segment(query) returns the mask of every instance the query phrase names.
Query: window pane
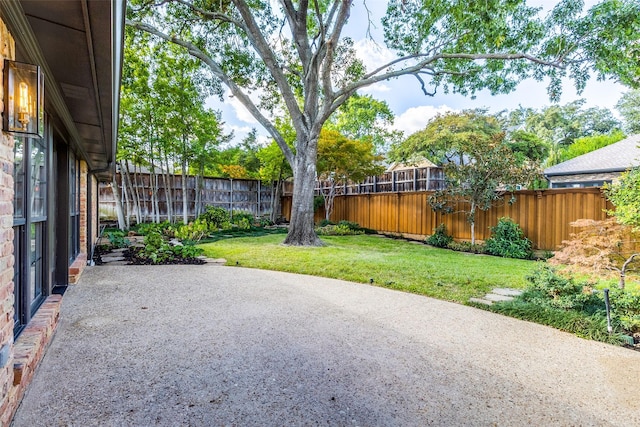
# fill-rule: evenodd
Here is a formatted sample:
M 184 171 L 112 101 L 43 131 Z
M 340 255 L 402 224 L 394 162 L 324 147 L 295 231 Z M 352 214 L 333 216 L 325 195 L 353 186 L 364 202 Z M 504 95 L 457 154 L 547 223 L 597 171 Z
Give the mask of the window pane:
M 14 181 L 14 217 L 19 218 L 24 218 L 25 214 L 24 209 L 24 193 L 25 189 L 24 184 L 25 177 L 24 170 L 24 138 L 18 137 L 14 139 L 15 143 L 14 148 L 14 171 L 13 175 Z
M 38 223 L 32 223 L 30 229 L 31 233 L 30 244 L 30 283 L 28 297 L 29 304 L 33 303 L 38 297 L 42 295 L 43 281 L 43 275 L 44 238 L 44 222 L 40 222 Z
M 46 213 L 46 151 L 42 140 L 38 139 L 32 139 L 31 162 L 31 217 L 44 217 Z

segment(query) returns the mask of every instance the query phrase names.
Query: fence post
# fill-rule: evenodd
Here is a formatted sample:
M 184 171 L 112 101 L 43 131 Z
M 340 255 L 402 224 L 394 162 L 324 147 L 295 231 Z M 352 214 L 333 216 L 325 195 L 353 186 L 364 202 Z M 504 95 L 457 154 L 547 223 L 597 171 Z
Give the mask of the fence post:
M 374 176 L 373 179 L 373 193 L 377 193 L 377 176 Z
M 426 171 L 427 171 L 426 188 L 425 190 L 428 191 L 430 190 L 430 172 L 431 168 L 429 166 Z
M 413 172 L 413 190 L 414 192 L 417 191 L 417 173 L 418 169 L 414 167 Z
M 396 176 L 395 171 L 392 171 L 392 192 L 395 192 L 396 190 Z

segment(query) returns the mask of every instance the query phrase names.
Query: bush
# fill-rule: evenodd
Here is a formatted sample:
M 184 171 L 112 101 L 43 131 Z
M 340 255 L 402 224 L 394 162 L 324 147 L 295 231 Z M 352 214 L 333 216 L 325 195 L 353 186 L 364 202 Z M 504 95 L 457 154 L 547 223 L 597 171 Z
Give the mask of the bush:
M 130 241 L 125 236 L 124 232 L 117 230 L 119 231 L 111 231 L 107 233 L 107 237 L 109 240 L 112 249 L 125 248 L 130 246 Z
M 197 219 L 205 222 L 208 226 L 210 231 L 221 228 L 226 229 L 230 224 L 230 216 L 228 211 L 222 208 L 218 207 L 210 206 L 206 206 L 205 210 Z
M 547 265 L 543 265 L 535 270 L 532 274 L 525 278 L 530 284 L 520 298 L 525 302 L 558 309 L 583 311 L 591 314 L 604 308 L 604 304 L 602 300 L 592 292 L 592 288 L 590 284 L 586 282 L 575 282 L 574 279 L 564 277 L 558 274 L 554 268 Z
M 485 254 L 486 252 L 485 246 L 481 244 L 473 244 L 470 242 L 459 242 L 451 241 L 447 246 L 447 248 L 453 250 L 463 252 L 467 252 L 477 254 Z
M 485 247 L 488 254 L 511 258 L 524 259 L 530 259 L 533 257 L 532 244 L 530 240 L 525 237 L 523 232 L 519 225 L 509 218 L 503 217 L 499 219 L 498 223 L 495 227 L 491 227 L 491 237 L 485 241 Z
M 251 213 L 242 211 L 238 211 L 233 213 L 231 219 L 231 223 L 240 227 L 240 223 L 246 224 L 247 223 L 248 223 L 250 227 L 251 225 L 254 221 L 254 215 Z
M 612 318 L 620 324 L 624 329 L 633 333 L 640 332 L 640 293 L 634 293 L 624 290 L 615 288 L 610 290 L 610 301 Z
M 201 255 L 204 251 L 200 248 L 195 246 L 195 243 L 191 241 L 184 241 L 182 246 L 178 245 L 172 247 L 172 251 L 175 256 L 178 257 L 187 259 L 191 258 L 195 258 Z
M 365 234 L 365 229 L 361 228 L 358 223 L 347 221 L 341 221 L 335 225 L 329 223 L 328 225 L 322 226 L 316 229 L 317 234 L 322 235 L 337 235 L 341 236 L 348 235 L 358 235 Z
M 159 223 L 146 223 L 138 225 L 138 233 L 145 236 L 151 233 L 158 233 L 166 236 L 173 237 L 175 233 L 175 226 L 168 221 L 164 221 Z
M 429 245 L 442 248 L 446 248 L 449 244 L 453 242 L 453 237 L 446 233 L 446 227 L 444 223 L 438 225 L 434 230 L 434 234 L 428 237 L 425 241 Z
M 175 232 L 175 237 L 182 241 L 199 241 L 208 234 L 209 228 L 208 224 L 204 221 L 200 219 L 196 219 L 195 221 L 179 226 Z

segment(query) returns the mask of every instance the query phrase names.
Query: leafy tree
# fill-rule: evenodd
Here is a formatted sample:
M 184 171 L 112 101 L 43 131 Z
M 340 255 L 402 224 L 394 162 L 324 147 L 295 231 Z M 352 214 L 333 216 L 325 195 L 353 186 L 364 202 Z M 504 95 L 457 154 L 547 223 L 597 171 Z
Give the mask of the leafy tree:
M 248 179 L 249 175 L 245 167 L 238 165 L 230 164 L 232 165 L 223 165 L 221 168 L 224 177 L 235 179 Z
M 369 95 L 361 95 L 355 94 L 348 99 L 330 118 L 325 128 L 336 130 L 346 137 L 352 139 L 361 140 L 366 139 L 372 142 L 378 153 L 385 153 L 392 143 L 400 140 L 402 136 L 402 132 L 398 131 L 390 131 L 389 129 L 393 124 L 395 116 L 385 101 L 380 101 L 375 99 Z
M 541 144 L 547 145 L 545 150 L 541 145 L 537 148 L 547 154 L 539 160 L 546 160 L 546 165 L 553 165 L 565 160 L 564 154 L 566 149 L 580 138 L 613 133 L 621 128 L 621 124 L 612 114 L 610 110 L 596 107 L 587 109 L 583 108 L 585 100 L 581 99 L 562 106 L 554 105 L 537 110 L 529 108 L 520 108 L 507 113 L 501 113 L 497 116 L 504 128 L 512 128 L 516 130 L 508 135 L 508 139 L 513 139 L 512 134 L 522 137 L 522 132 L 537 136 Z
M 625 130 L 631 134 L 640 133 L 640 90 L 636 89 L 624 93 L 616 105 L 616 107 L 624 119 L 625 123 Z
M 607 212 L 616 217 L 620 223 L 633 227 L 635 231 L 640 231 L 640 167 L 635 167 L 621 175 L 618 181 L 610 185 L 605 185 L 605 191 L 608 198 L 615 205 L 615 210 Z
M 579 138 L 560 153 L 559 160 L 562 162 L 590 152 L 604 147 L 622 140 L 626 136 L 620 131 L 616 131 L 607 135 L 597 135 Z
M 637 245 L 640 240 L 640 234 L 629 227 L 621 224 L 613 217 L 603 221 L 599 221 L 583 219 L 571 223 L 571 226 L 581 229 L 577 233 L 573 233 L 568 241 L 563 241 L 562 246 L 548 262 L 555 264 L 563 264 L 578 272 L 596 275 L 604 271 L 616 271 L 619 276 L 619 288 L 624 290 L 626 273 L 636 266 L 637 262 L 640 258 L 640 253 L 637 252 Z
M 465 206 L 464 211 L 471 228 L 471 243 L 475 245 L 475 217 L 477 210 L 487 210 L 495 203 L 503 199 L 504 194 L 518 184 L 527 184 L 537 175 L 538 170 L 534 163 L 522 161 L 505 141 L 505 135 L 495 117 L 489 116 L 482 111 L 466 111 L 461 113 L 449 113 L 437 116 L 429 122 L 425 129 L 413 134 L 402 143 L 392 148 L 392 156 L 397 160 L 406 161 L 412 156 L 424 157 L 444 168 L 446 183 L 446 188 L 429 196 L 429 203 L 434 210 L 450 213 L 454 211 L 454 206 L 459 203 Z
M 548 145 L 540 138 L 536 134 L 522 130 L 516 130 L 507 136 L 506 142 L 520 163 L 524 164 L 528 162 L 532 162 L 535 164 L 539 164 L 547 157 L 549 150 Z
M 639 34 L 640 7 L 635 0 L 606 0 L 583 14 L 581 1 L 562 1 L 543 19 L 538 16 L 539 9 L 527 6 L 523 0 L 490 0 L 479 2 L 458 2 L 390 0 L 382 23 L 387 47 L 399 53 L 395 59 L 373 70 L 367 70 L 355 55 L 353 40 L 342 35 L 354 2 L 347 0 L 256 1 L 234 0 L 130 0 L 127 24 L 181 46 L 204 63 L 272 136 L 283 152 L 293 171 L 294 187 L 290 227 L 285 243 L 295 245 L 321 245 L 313 227 L 313 192 L 320 132 L 331 115 L 361 88 L 404 75 L 415 76 L 425 94 L 433 94 L 437 88 L 470 95 L 486 87 L 493 93 L 509 92 L 525 77 L 550 78 L 549 93 L 553 100 L 560 96 L 561 77 L 572 76 L 580 90 L 592 73 L 601 79 L 615 74 L 624 83 L 638 83 L 637 56 L 632 54 Z M 270 118 L 274 107 L 283 104 L 296 132 L 296 143 L 291 149 Z M 251 93 L 261 95 L 260 100 L 250 97 Z
M 348 181 L 360 181 L 368 176 L 377 175 L 383 172 L 385 168 L 380 165 L 383 157 L 374 153 L 374 147 L 371 140 L 358 140 L 350 139 L 333 130 L 322 130 L 318 146 L 318 178 L 320 182 L 328 183 L 328 188 L 321 188 L 325 209 L 325 219 L 329 220 L 333 207 L 338 185 L 344 184 Z

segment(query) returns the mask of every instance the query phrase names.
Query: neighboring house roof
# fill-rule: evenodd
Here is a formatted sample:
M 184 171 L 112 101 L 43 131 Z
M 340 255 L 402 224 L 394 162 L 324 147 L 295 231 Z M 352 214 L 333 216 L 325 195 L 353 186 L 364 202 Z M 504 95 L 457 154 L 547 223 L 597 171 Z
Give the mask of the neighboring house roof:
M 621 172 L 606 172 L 602 173 L 575 174 L 567 175 L 549 176 L 550 181 L 557 184 L 564 183 L 582 183 L 589 182 L 610 181 L 614 180 L 620 176 Z
M 438 167 L 433 163 L 426 159 L 413 163 L 402 163 L 394 162 L 387 168 L 386 172 L 405 170 L 408 170 L 416 168 L 433 168 Z
M 596 173 L 617 172 L 621 172 L 636 166 L 640 166 L 640 134 L 636 134 L 628 137 L 618 142 L 558 164 L 544 170 L 544 174 L 549 177 L 561 175 L 592 174 Z

